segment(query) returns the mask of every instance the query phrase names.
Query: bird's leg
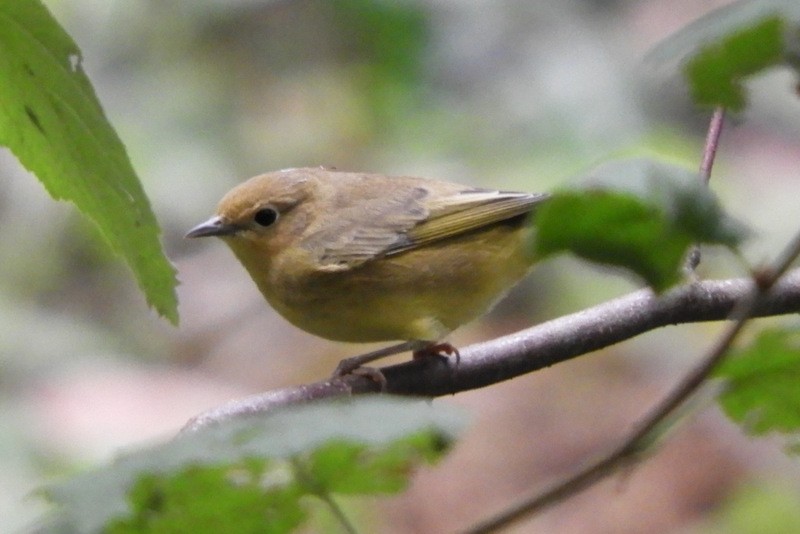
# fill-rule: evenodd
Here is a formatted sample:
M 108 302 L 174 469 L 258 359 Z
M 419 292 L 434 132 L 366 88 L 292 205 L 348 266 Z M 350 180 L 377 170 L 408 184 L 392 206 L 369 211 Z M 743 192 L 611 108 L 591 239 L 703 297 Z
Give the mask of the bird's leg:
M 338 378 L 351 373 L 366 376 L 379 383 L 383 391 L 386 386 L 386 380 L 383 374 L 377 369 L 369 367 L 364 367 L 365 364 L 393 355 L 412 350 L 412 356 L 414 360 L 433 357 L 447 358 L 443 355 L 456 355 L 456 368 L 460 362 L 460 355 L 458 351 L 453 345 L 443 342 L 433 342 L 417 340 L 413 340 L 384 348 L 340 361 L 331 378 Z
M 342 360 L 339 363 L 333 374 L 334 379 L 350 373 L 360 368 L 364 365 L 382 358 L 412 350 L 416 352 L 420 345 L 420 341 L 412 340 L 353 357 Z M 370 371 L 363 373 L 371 376 L 375 376 Z M 376 381 L 385 383 L 385 379 Z M 378 373 L 380 373 L 376 370 L 372 370 Z

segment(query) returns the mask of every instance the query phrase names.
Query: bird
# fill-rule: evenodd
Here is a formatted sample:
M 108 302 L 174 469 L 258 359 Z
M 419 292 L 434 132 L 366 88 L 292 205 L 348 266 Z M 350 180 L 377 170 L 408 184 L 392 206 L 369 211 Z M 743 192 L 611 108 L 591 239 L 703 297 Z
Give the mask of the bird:
M 535 262 L 532 243 L 535 231 L 531 220 L 536 208 L 550 196 L 545 193 L 507 192 L 424 178 L 341 171 L 322 167 L 291 168 L 258 175 L 234 187 L 220 201 L 214 216 L 191 229 L 185 236 L 191 238 L 214 236 L 222 239 L 245 268 L 268 303 L 290 323 L 314 335 L 331 340 L 349 342 L 402 342 L 396 345 L 341 361 L 333 375 L 342 376 L 386 355 L 411 350 L 414 357 L 459 353 L 445 338 L 453 330 L 485 313 L 529 272 Z

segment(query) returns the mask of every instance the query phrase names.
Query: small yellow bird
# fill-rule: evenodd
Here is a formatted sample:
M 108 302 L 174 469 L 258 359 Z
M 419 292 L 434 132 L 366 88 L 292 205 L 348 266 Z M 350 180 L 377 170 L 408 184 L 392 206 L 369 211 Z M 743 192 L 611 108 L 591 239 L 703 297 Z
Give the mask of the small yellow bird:
M 338 367 L 337 374 L 346 373 L 369 361 L 405 350 L 413 350 L 415 356 L 456 351 L 441 340 L 455 328 L 483 314 L 529 271 L 534 259 L 532 255 L 530 213 L 549 195 L 494 191 L 428 179 L 344 172 L 319 168 L 298 168 L 263 174 L 242 183 L 224 196 L 214 217 L 190 230 L 186 237 L 220 236 L 243 264 L 270 305 L 295 326 L 323 338 L 351 342 L 406 340 L 402 344 L 347 360 Z

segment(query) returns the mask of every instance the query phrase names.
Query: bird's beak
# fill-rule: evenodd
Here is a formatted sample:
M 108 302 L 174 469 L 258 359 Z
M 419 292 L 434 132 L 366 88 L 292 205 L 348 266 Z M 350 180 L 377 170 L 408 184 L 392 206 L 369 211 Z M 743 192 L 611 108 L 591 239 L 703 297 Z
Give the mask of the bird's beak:
M 184 236 L 187 238 L 192 238 L 212 236 L 223 236 L 235 234 L 239 228 L 235 224 L 227 223 L 219 216 L 215 216 L 193 228 Z

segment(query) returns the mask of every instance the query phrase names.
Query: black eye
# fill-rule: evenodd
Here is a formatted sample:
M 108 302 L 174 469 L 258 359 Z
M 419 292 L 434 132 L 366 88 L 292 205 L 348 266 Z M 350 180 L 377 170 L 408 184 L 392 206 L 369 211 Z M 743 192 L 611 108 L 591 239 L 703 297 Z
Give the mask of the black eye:
M 267 227 L 273 224 L 278 218 L 278 212 L 274 208 L 266 207 L 258 210 L 254 215 L 254 221 L 259 225 L 263 227 Z

